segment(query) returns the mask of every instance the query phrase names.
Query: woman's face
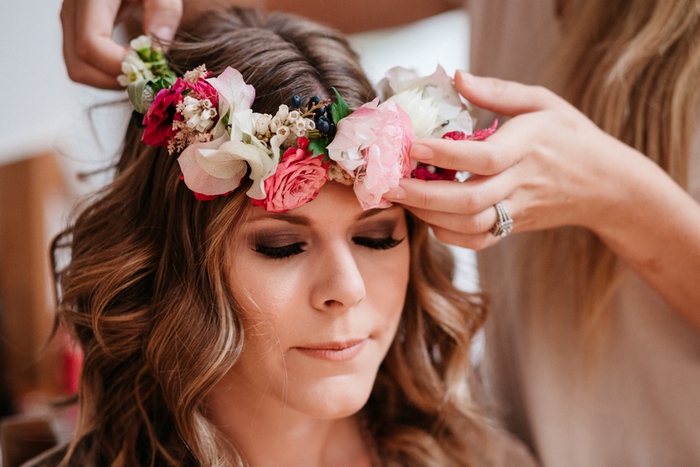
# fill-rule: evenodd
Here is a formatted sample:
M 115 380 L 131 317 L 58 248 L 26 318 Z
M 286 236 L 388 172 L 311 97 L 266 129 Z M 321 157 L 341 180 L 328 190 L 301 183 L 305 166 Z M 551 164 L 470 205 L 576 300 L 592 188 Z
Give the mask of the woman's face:
M 284 214 L 272 214 L 260 208 L 253 208 L 249 220 L 232 238 L 228 280 L 230 289 L 241 309 L 240 313 L 245 330 L 244 346 L 239 360 L 222 382 L 230 395 L 261 408 L 281 406 L 320 419 L 335 419 L 353 414 L 364 405 L 370 394 L 378 369 L 396 333 L 403 307 L 409 278 L 410 249 L 404 209 L 399 206 L 363 212 L 351 188 L 335 183 L 326 183 L 315 200 Z

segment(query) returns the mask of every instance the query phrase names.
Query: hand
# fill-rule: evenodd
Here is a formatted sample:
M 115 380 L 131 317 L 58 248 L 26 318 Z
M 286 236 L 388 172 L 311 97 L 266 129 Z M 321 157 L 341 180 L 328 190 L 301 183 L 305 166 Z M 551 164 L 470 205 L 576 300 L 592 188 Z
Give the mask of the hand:
M 463 183 L 406 179 L 384 196 L 388 200 L 400 203 L 420 218 L 431 224 L 436 236 L 444 242 L 474 249 L 484 249 L 500 240 L 489 232 L 497 220 L 496 203 L 501 202 L 513 220 L 513 232 L 545 229 L 565 225 L 580 225 L 595 230 L 610 215 L 605 209 L 624 197 L 625 179 L 633 175 L 630 167 L 648 159 L 601 130 L 583 114 L 555 94 L 543 88 L 487 78 L 478 78 L 459 71 L 454 81 L 458 91 L 475 105 L 512 118 L 485 141 L 460 141 L 425 139 L 415 143 L 410 154 L 413 159 L 440 167 L 470 172 L 472 176 Z
M 104 89 L 121 89 L 115 78 L 121 73 L 121 62 L 129 50 L 125 47 L 118 44 L 112 39 L 114 27 L 120 13 L 129 6 L 142 5 L 144 11 L 143 32 L 167 41 L 172 39 L 182 15 L 182 0 L 64 0 L 61 12 L 61 20 L 63 28 L 63 48 L 64 58 L 70 78 L 77 82 Z

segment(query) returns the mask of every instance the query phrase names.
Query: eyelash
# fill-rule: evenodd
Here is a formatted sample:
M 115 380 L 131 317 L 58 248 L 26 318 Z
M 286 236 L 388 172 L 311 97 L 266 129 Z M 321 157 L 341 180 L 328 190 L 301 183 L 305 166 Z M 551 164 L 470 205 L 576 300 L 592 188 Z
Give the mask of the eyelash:
M 272 259 L 284 259 L 304 252 L 303 246 L 306 245 L 302 242 L 299 242 L 279 247 L 272 247 L 260 244 L 255 245 L 255 251 Z M 391 236 L 384 238 L 360 237 L 353 237 L 352 239 L 357 245 L 376 250 L 387 250 L 398 246 L 404 239 L 396 239 Z

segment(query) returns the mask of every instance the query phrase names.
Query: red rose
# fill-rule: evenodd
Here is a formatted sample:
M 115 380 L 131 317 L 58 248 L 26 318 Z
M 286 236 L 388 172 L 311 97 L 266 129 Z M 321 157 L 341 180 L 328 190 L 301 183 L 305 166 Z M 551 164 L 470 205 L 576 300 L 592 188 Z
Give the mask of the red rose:
M 185 82 L 179 77 L 171 89 L 163 89 L 155 96 L 154 101 L 143 118 L 143 123 L 146 127 L 142 139 L 145 144 L 156 146 L 167 146 L 170 140 L 174 137 L 176 133 L 173 129 L 173 122 L 176 117 L 176 107 L 183 99 L 182 93 L 186 89 Z

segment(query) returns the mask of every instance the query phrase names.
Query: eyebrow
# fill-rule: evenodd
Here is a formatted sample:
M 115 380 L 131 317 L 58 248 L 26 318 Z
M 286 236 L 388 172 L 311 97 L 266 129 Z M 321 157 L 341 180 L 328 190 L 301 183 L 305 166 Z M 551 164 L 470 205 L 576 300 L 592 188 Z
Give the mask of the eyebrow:
M 298 215 L 274 213 L 270 213 L 270 216 L 260 217 L 251 220 L 252 222 L 273 219 L 283 221 L 294 225 L 311 226 L 311 221 L 307 217 Z M 369 209 L 371 210 L 364 211 L 356 217 L 357 221 L 363 220 L 386 211 L 383 209 Z

